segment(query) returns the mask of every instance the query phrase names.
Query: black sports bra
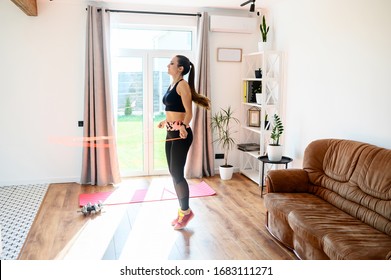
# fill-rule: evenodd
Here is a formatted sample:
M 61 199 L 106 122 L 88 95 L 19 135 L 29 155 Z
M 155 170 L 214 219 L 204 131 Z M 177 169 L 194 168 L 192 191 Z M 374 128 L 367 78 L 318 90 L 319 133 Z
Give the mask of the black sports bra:
M 182 112 L 186 112 L 186 111 L 183 105 L 181 97 L 176 90 L 178 83 L 184 79 L 180 79 L 172 88 L 169 88 L 163 97 L 162 101 L 165 106 L 166 106 L 165 111 Z

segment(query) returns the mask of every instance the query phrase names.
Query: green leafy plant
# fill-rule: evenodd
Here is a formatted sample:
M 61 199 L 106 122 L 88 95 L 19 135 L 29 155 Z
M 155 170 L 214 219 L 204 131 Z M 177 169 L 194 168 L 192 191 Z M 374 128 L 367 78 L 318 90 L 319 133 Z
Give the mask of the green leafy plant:
M 262 82 L 256 83 L 254 81 L 252 88 L 252 93 L 254 94 L 258 93 L 262 93 Z
M 279 146 L 279 141 L 284 129 L 282 122 L 280 118 L 277 114 L 274 114 L 273 118 L 274 118 L 273 126 L 272 130 L 271 135 L 272 142 L 271 145 Z
M 132 115 L 132 109 L 131 104 L 130 97 L 127 97 L 125 106 L 125 110 L 124 112 L 125 116 L 129 116 Z
M 266 20 L 264 14 L 262 17 L 262 23 L 260 25 L 260 29 L 262 37 L 262 41 L 264 42 L 267 42 L 267 35 L 269 31 L 270 28 L 271 27 L 266 25 Z
M 212 142 L 217 142 L 220 146 L 224 152 L 224 167 L 230 166 L 228 164 L 228 156 L 229 152 L 234 146 L 236 144 L 234 138 L 231 136 L 237 131 L 232 131 L 232 126 L 234 122 L 239 124 L 239 120 L 233 116 L 233 112 L 230 106 L 226 109 L 222 109 L 213 115 L 211 121 L 211 126 L 213 130 L 217 132 L 217 138 Z

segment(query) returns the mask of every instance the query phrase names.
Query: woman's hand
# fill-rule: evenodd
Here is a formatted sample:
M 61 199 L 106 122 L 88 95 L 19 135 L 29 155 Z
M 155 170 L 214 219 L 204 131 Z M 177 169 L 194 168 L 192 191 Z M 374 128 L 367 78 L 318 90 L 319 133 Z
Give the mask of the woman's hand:
M 164 128 L 166 121 L 167 120 L 162 120 L 164 121 L 159 122 L 157 126 L 159 128 Z
M 185 126 L 181 126 L 179 132 L 180 132 L 179 135 L 182 139 L 186 139 L 188 134 L 187 130 L 186 130 Z

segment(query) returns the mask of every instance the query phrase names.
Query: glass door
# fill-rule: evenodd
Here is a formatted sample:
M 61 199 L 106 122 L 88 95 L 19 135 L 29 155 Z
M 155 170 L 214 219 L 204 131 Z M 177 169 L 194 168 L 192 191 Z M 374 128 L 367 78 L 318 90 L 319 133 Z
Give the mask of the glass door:
M 144 98 L 146 89 L 144 79 L 145 57 L 122 57 L 115 57 L 112 62 L 112 82 L 114 95 L 116 100 L 117 114 L 116 122 L 117 136 L 117 149 L 121 176 L 140 175 L 145 175 L 145 161 L 144 154 L 146 138 L 144 132 L 145 128 L 144 107 L 145 102 Z
M 168 55 L 164 56 L 156 56 L 152 54 L 145 54 L 147 55 L 136 57 L 117 57 L 113 59 L 112 68 L 114 93 L 116 97 L 117 117 L 116 121 L 117 135 L 117 147 L 121 176 L 130 176 L 153 175 L 168 174 L 165 152 L 165 140 L 166 130 L 157 128 L 157 124 L 161 121 L 165 119 L 164 105 L 162 103 L 162 98 L 170 83 L 170 77 L 167 72 L 167 66 L 172 57 Z

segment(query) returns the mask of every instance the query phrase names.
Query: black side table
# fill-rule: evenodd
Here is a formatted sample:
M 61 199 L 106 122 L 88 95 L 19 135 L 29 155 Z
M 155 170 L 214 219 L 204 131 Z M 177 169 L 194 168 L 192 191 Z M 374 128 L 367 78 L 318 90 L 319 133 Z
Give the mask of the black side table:
M 260 179 L 261 185 L 261 197 L 263 196 L 264 180 L 264 169 L 265 163 L 274 164 L 285 164 L 285 168 L 287 169 L 288 167 L 288 163 L 292 162 L 293 160 L 292 158 L 284 156 L 282 158 L 280 161 L 273 161 L 269 160 L 267 155 L 265 156 L 261 156 L 257 158 L 262 162 L 262 166 L 261 181 Z

